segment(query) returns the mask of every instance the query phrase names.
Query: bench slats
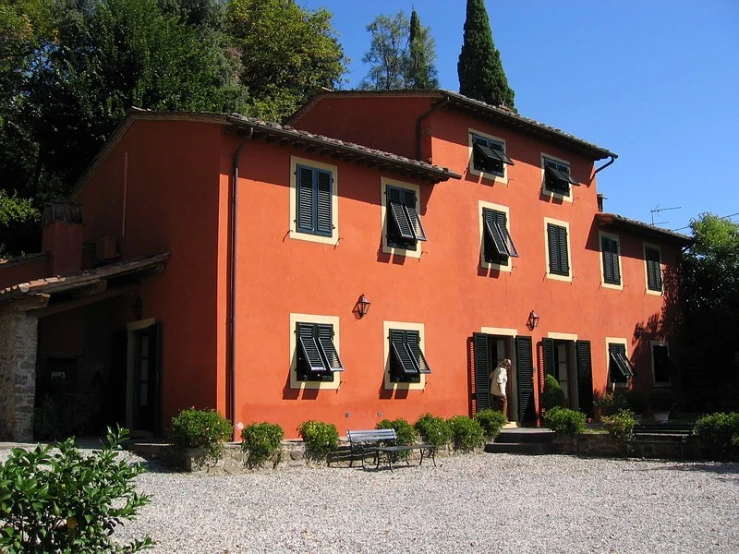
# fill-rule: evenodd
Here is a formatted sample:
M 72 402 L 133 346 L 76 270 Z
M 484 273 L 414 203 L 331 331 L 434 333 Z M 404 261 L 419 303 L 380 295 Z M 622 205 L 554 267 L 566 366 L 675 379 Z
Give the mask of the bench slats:
M 435 466 L 435 456 L 436 446 L 428 444 L 400 445 L 395 445 L 387 446 L 380 444 L 384 442 L 393 442 L 397 441 L 397 434 L 395 429 L 374 429 L 372 430 L 359 430 L 347 431 L 347 435 L 350 445 L 351 456 L 350 467 L 352 466 L 354 460 L 355 454 L 361 457 L 362 467 L 364 467 L 365 459 L 368 455 L 373 455 L 375 459 L 376 469 L 379 467 L 381 455 L 384 454 L 388 461 L 391 471 L 393 470 L 392 459 L 392 454 L 400 452 L 405 452 L 416 449 L 420 450 L 421 454 L 420 465 L 423 462 L 424 454 L 430 455 Z

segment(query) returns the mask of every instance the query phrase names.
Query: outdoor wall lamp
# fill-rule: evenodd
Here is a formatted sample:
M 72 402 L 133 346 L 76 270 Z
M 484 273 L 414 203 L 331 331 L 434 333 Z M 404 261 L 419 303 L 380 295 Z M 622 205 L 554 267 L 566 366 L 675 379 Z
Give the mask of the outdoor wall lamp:
M 353 311 L 358 319 L 362 319 L 368 313 L 371 303 L 367 297 L 363 294 L 361 294 L 354 307 Z
M 641 338 L 644 334 L 645 333 L 645 329 L 642 323 L 641 322 L 637 322 L 634 329 L 634 337 L 637 338 Z
M 528 317 L 527 323 L 527 327 L 531 330 L 533 331 L 538 325 L 540 317 L 534 310 L 531 310 Z

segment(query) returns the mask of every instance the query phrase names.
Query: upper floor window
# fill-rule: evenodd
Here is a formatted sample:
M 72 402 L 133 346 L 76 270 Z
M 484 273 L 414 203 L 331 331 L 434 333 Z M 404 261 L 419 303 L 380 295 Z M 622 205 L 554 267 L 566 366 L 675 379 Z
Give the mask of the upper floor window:
M 338 214 L 337 167 L 332 165 L 312 160 L 291 156 L 290 191 L 290 238 L 326 244 L 335 244 L 338 233 Z
M 608 343 L 609 359 L 609 383 L 624 386 L 628 384 L 628 380 L 634 376 L 634 370 L 632 365 L 626 354 L 626 345 L 619 343 Z
M 513 165 L 512 161 L 507 155 L 505 151 L 505 143 L 476 133 L 471 133 L 472 153 L 472 168 L 476 171 L 494 176 L 505 177 L 505 165 Z
M 600 234 L 601 242 L 602 262 L 603 274 L 603 280 L 604 284 L 617 285 L 621 285 L 620 261 L 619 254 L 619 242 L 618 237 L 609 235 Z
M 545 156 L 543 158 L 544 174 L 544 185 L 545 191 L 568 197 L 570 196 L 570 185 L 580 185 L 570 174 L 570 167 L 568 163 Z
M 343 371 L 344 367 L 333 342 L 333 325 L 299 322 L 296 330 L 298 342 L 297 363 L 296 370 L 299 381 L 334 381 L 334 372 Z
M 510 257 L 519 257 L 518 253 L 508 229 L 506 212 L 488 208 L 482 208 L 483 237 L 483 253 L 485 262 L 508 266 Z
M 662 292 L 662 282 L 661 259 L 659 248 L 648 246 L 645 245 L 644 250 L 645 262 L 646 266 L 647 286 L 648 290 L 651 291 Z
M 419 382 L 421 374 L 430 374 L 431 370 L 420 347 L 420 333 L 416 330 L 389 329 L 390 353 L 390 382 Z
M 547 234 L 548 273 L 550 275 L 566 277 L 570 278 L 570 270 L 568 246 L 568 230 L 566 225 L 561 225 L 549 222 L 546 223 Z
M 415 190 L 391 185 L 387 185 L 385 190 L 387 210 L 387 223 L 386 236 L 387 246 L 411 250 L 417 250 L 417 241 L 426 241 L 427 237 L 417 209 L 417 198 Z

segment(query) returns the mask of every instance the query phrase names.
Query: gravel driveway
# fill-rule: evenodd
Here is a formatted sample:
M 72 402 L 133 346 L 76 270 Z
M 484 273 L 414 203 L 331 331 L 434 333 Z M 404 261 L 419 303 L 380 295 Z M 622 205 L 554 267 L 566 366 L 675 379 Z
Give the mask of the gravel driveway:
M 739 553 L 739 464 L 697 463 L 662 461 L 588 459 L 566 456 L 520 456 L 504 454 L 477 454 L 438 459 L 438 466 L 402 467 L 395 471 L 365 471 L 355 468 L 292 468 L 226 477 L 152 472 L 139 476 L 141 490 L 153 495 L 153 503 L 119 533 L 121 540 L 149 533 L 158 543 L 155 553 L 381 553 L 392 552 L 435 553 L 477 552 L 524 553 Z

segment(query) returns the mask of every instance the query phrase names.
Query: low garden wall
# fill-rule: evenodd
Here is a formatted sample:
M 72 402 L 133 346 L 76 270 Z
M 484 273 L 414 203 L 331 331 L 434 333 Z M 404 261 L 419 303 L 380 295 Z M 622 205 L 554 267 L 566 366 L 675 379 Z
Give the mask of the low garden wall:
M 697 437 L 664 436 L 659 438 L 647 439 L 640 439 L 629 444 L 627 456 L 641 458 L 668 459 L 695 459 L 704 458 L 705 454 Z M 580 434 L 576 441 L 570 440 L 556 441 L 558 453 L 586 456 L 601 457 L 615 457 L 622 456 L 623 452 L 616 441 L 608 434 Z

